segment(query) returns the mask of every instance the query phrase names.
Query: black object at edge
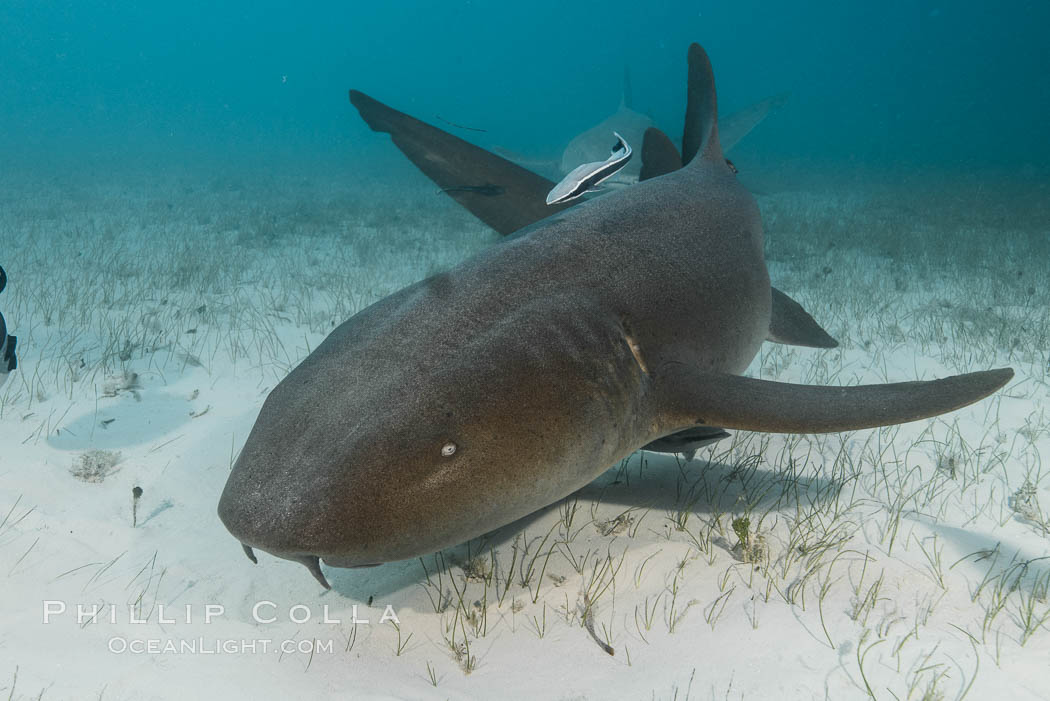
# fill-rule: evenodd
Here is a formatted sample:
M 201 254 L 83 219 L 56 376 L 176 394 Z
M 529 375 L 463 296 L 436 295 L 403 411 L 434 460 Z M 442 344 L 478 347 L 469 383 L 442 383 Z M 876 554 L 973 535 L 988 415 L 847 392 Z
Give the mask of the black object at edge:
M 3 356 L 0 360 L 7 366 L 5 370 L 9 372 L 17 368 L 17 357 L 15 351 L 17 343 L 17 337 L 13 336 L 8 336 L 6 332 L 6 323 L 2 314 L 0 314 L 0 346 L 3 350 Z M 0 266 L 0 293 L 5 289 L 7 282 L 7 276 L 5 271 Z

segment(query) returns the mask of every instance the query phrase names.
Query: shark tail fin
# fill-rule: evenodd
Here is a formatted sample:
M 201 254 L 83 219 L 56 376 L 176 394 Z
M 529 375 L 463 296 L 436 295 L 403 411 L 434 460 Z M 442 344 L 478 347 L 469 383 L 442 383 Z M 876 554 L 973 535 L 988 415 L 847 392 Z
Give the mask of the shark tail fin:
M 1008 368 L 969 373 L 935 380 L 841 387 L 790 384 L 719 373 L 706 373 L 682 366 L 673 366 L 660 381 L 667 394 L 665 421 L 668 429 L 678 431 L 690 425 L 716 426 L 722 428 L 781 433 L 826 433 L 865 429 L 924 419 L 959 409 L 986 397 L 1004 386 L 1013 376 L 1013 370 Z
M 717 118 L 717 99 L 713 71 L 708 55 L 699 44 L 694 43 L 689 47 L 688 58 L 687 103 L 682 144 L 682 165 L 688 165 L 698 153 L 704 159 L 722 161 L 723 157 L 718 137 Z

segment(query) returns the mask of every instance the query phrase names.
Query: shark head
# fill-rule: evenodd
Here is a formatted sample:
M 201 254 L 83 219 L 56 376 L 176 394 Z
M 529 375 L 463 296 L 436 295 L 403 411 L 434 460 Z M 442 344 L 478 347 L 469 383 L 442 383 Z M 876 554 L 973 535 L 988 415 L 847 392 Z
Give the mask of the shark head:
M 319 563 L 337 567 L 362 567 L 420 556 L 468 540 L 541 508 L 590 481 L 620 454 L 637 448 L 618 443 L 624 418 L 610 398 L 637 375 L 629 349 L 614 336 L 577 318 L 581 306 L 570 299 L 559 305 L 563 313 L 525 303 L 488 320 L 480 309 L 473 311 L 474 291 L 457 300 L 442 274 L 393 295 L 343 323 L 270 393 L 229 476 L 217 509 L 221 520 L 253 559 L 255 549 L 304 564 L 327 587 Z M 582 346 L 602 351 L 596 358 L 575 348 Z M 493 250 L 502 254 L 521 242 Z M 457 313 L 477 321 L 465 325 Z M 537 333 L 535 345 L 522 341 Z M 476 292 L 491 299 L 491 289 Z

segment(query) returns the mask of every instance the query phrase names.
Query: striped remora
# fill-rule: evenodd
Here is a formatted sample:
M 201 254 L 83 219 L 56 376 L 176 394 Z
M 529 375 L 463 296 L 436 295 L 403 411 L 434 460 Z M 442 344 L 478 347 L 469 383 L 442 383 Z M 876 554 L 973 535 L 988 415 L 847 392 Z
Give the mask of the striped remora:
M 558 204 L 579 198 L 622 169 L 629 161 L 633 152 L 630 146 L 619 133 L 613 132 L 617 140 L 611 151 L 609 158 L 604 161 L 587 163 L 578 166 L 569 173 L 551 190 L 546 199 L 547 205 Z

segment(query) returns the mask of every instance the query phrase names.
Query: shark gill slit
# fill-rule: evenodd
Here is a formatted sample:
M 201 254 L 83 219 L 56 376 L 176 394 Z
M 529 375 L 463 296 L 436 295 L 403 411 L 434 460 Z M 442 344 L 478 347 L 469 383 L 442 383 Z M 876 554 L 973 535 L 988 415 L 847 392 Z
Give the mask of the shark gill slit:
M 629 333 L 625 327 L 624 334 L 624 339 L 628 346 L 636 362 L 644 375 L 649 376 L 649 371 L 641 351 L 640 347 L 633 337 Z

